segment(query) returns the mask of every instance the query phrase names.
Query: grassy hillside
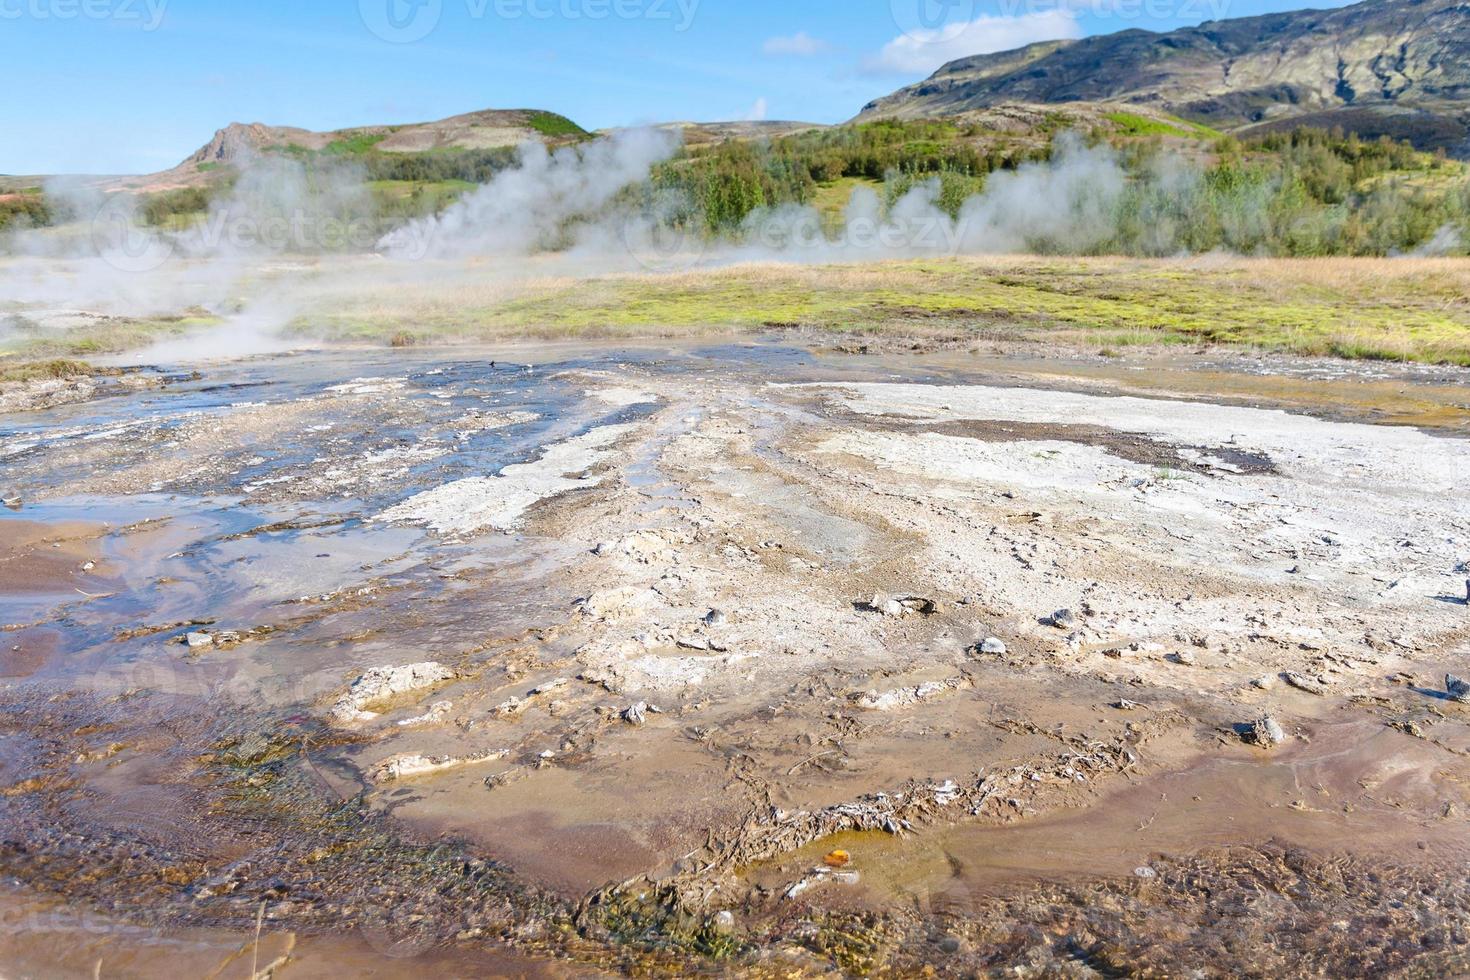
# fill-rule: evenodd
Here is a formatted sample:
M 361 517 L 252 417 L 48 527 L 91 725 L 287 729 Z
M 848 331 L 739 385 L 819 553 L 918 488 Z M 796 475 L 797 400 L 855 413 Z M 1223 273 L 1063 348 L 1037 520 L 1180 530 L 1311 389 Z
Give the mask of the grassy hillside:
M 1365 141 L 1338 133 L 1302 129 L 1240 141 L 1168 116 L 1107 112 L 1087 137 L 1116 147 L 1129 182 L 1111 217 L 1116 232 L 1087 249 L 1098 254 L 1150 255 L 1225 249 L 1249 255 L 1385 255 L 1419 249 L 1446 228 L 1470 233 L 1470 184 L 1464 164 L 1387 140 Z M 735 233 L 755 210 L 793 203 L 839 209 L 845 202 L 842 192 L 862 182 L 879 189 L 889 205 L 922 180 L 939 180 L 938 204 L 955 217 L 969 197 L 983 191 L 992 174 L 1052 158 L 1059 133 L 1070 131 L 1072 121 L 1061 115 L 1020 134 L 952 120 L 885 120 L 784 137 L 764 146 L 730 143 L 691 150 L 655 171 L 654 185 L 687 198 L 687 216 L 713 235 Z M 1033 252 L 1065 252 L 1067 244 L 1038 238 L 1028 243 Z
M 1080 245 L 1064 238 L 1031 236 L 1023 248 L 1042 253 L 1156 255 L 1217 250 L 1286 256 L 1387 255 L 1426 248 L 1464 252 L 1455 242 L 1470 239 L 1470 184 L 1464 164 L 1399 143 L 1304 129 L 1236 139 L 1153 110 L 1132 113 L 1110 106 L 1042 112 L 1017 110 L 970 119 L 873 121 L 797 132 L 766 140 L 735 139 L 692 145 L 653 170 L 649 187 L 663 219 L 709 236 L 737 236 L 753 213 L 790 204 L 818 207 L 830 232 L 840 230 L 843 210 L 854 187 L 869 186 L 888 207 L 920 183 L 938 181 L 937 204 L 952 216 L 990 185 L 992 175 L 1051 160 L 1062 135 L 1082 132 L 1089 142 L 1114 148 L 1127 185 L 1106 216 L 1113 232 Z M 439 211 L 518 161 L 513 147 L 383 151 L 381 133 L 330 141 L 318 150 L 288 143 L 266 151 L 299 161 L 310 179 L 357 181 L 367 188 L 356 214 L 386 231 L 400 221 Z M 205 215 L 213 199 L 231 190 L 236 171 L 222 165 L 208 183 L 146 195 L 141 208 L 145 221 L 176 229 Z M 0 227 L 63 221 L 68 217 L 36 189 L 0 197 Z M 531 122 L 576 140 L 587 135 L 563 117 L 540 113 Z

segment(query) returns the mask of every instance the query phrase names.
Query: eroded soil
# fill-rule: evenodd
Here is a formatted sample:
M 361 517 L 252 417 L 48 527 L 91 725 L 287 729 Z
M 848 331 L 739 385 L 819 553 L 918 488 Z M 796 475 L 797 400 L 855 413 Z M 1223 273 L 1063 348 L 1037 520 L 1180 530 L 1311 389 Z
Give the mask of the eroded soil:
M 1272 362 L 1172 364 L 1134 377 L 1086 358 L 858 357 L 752 344 L 506 353 L 328 352 L 223 365 L 152 389 L 0 417 L 4 491 L 20 505 L 0 512 L 0 830 L 0 865 L 11 883 L 0 953 L 19 975 L 47 975 L 41 951 L 70 930 L 87 936 L 56 974 L 142 977 L 164 970 L 295 977 L 346 969 L 477 974 L 982 972 L 1019 969 L 1028 975 L 1461 972 L 1470 931 L 1470 707 L 1448 696 L 1444 675 L 1470 673 L 1466 414 L 1445 376 Z M 376 669 L 428 663 L 439 680 L 367 705 L 351 704 L 354 680 Z M 1269 714 L 1286 741 L 1266 748 L 1242 737 Z

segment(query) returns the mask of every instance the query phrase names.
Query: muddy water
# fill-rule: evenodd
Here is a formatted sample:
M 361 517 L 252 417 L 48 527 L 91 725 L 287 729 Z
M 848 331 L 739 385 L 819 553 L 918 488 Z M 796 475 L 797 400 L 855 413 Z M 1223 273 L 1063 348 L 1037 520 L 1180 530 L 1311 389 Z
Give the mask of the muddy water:
M 1071 745 L 1053 730 L 1125 740 L 1138 716 L 1098 710 L 1121 689 L 1119 679 L 1020 679 L 954 662 L 967 622 L 949 611 L 889 636 L 895 663 L 692 697 L 667 695 L 643 728 L 622 723 L 617 685 L 581 676 L 574 656 L 586 637 L 564 625 L 585 587 L 566 578 L 589 551 L 537 523 L 445 536 L 373 519 L 389 507 L 455 480 L 490 477 L 594 428 L 654 418 L 657 405 L 599 390 L 717 378 L 746 393 L 771 382 L 892 380 L 989 384 L 1223 401 L 1466 434 L 1470 427 L 1462 380 L 1431 371 L 1280 361 L 921 354 L 863 358 L 772 342 L 492 351 L 330 352 L 221 365 L 158 389 L 0 419 L 0 490 L 19 490 L 25 503 L 0 515 L 0 674 L 12 688 L 0 761 L 3 823 L 50 863 L 11 852 L 6 868 L 35 871 L 35 888 L 9 897 L 0 957 L 18 975 L 188 974 L 248 975 L 243 948 L 262 966 L 291 950 L 284 976 L 336 973 L 580 976 L 617 958 L 544 939 L 576 899 L 612 881 L 673 876 L 708 839 L 770 810 L 817 811 L 908 780 L 940 782 L 986 767 L 1042 759 Z M 913 835 L 843 834 L 739 871 L 738 880 L 776 896 L 836 846 L 851 852 L 861 884 L 818 892 L 830 915 L 970 909 L 981 922 L 1006 895 L 1133 880 L 1137 868 L 1175 868 L 1211 849 L 1272 844 L 1435 874 L 1470 857 L 1458 708 L 1427 716 L 1415 689 L 1399 686 L 1394 699 L 1331 710 L 1299 696 L 1300 741 L 1269 758 L 1231 736 L 1232 715 L 1198 695 L 1168 695 L 1199 731 L 1149 747 L 1139 768 L 1102 788 L 1069 786 L 1024 819 L 940 821 Z M 731 408 L 689 401 L 667 414 L 616 474 L 650 521 L 700 508 L 702 493 L 728 500 L 752 527 L 780 526 L 808 565 L 860 577 L 914 547 L 906 533 L 820 501 L 780 470 L 782 428 L 808 406 L 764 403 L 739 423 L 752 452 L 703 468 L 701 494 L 670 477 L 662 457 L 681 435 Z M 411 942 L 388 941 L 359 915 L 400 871 L 315 876 L 304 868 L 343 843 L 315 839 L 351 814 L 377 834 L 403 832 L 404 846 L 430 843 L 514 869 L 514 880 L 548 891 L 552 908 L 498 927 L 435 911 Z M 503 761 L 383 789 L 362 775 L 386 753 L 378 736 L 328 731 L 318 722 L 331 698 L 364 669 L 431 659 L 452 663 L 470 678 L 441 695 L 473 710 L 468 723 L 392 734 L 393 750 L 455 755 L 505 751 Z M 855 722 L 842 692 L 945 681 L 964 669 L 966 693 L 891 719 Z M 145 847 L 158 877 L 90 871 L 61 829 L 120 851 Z M 781 902 L 750 902 L 750 944 L 812 949 Z M 271 766 L 289 767 L 291 793 L 341 809 L 313 824 L 260 788 L 287 777 Z M 486 720 L 490 708 L 560 677 L 576 683 L 507 721 Z M 719 561 L 777 563 L 781 549 L 736 528 Z M 725 663 L 723 650 L 689 647 L 687 631 L 650 646 L 652 660 Z M 259 903 L 299 902 L 302 924 L 273 911 L 257 952 L 249 923 Z M 195 630 L 238 634 L 224 646 L 191 650 L 184 638 Z M 224 868 L 249 883 L 233 905 L 215 893 Z M 243 780 L 220 790 L 221 757 L 242 757 Z M 389 904 L 411 908 L 444 883 L 427 876 L 421 890 Z M 504 951 L 551 945 L 559 963 Z M 59 867 L 87 878 L 72 902 Z M 1428 737 L 1384 726 L 1410 718 Z M 54 960 L 57 936 L 83 936 Z M 823 648 L 818 626 L 796 646 Z M 590 928 L 591 942 L 630 937 Z
M 892 368 L 891 378 L 926 376 L 949 383 L 1015 384 L 1026 387 L 1060 387 L 1073 390 L 1210 401 L 1284 410 L 1378 424 L 1411 426 L 1460 435 L 1470 434 L 1470 401 L 1463 370 L 1407 364 L 1380 364 L 1221 353 L 1198 354 L 1172 353 L 1127 354 L 1120 357 L 1035 356 L 1017 352 L 945 352 L 884 354 L 883 361 Z M 826 352 L 821 362 L 855 370 L 871 367 L 872 358 Z
M 862 873 L 861 887 L 846 892 L 847 900 L 881 907 L 894 903 L 976 900 L 1046 881 L 1130 876 L 1160 856 L 1267 841 L 1329 853 L 1348 848 L 1363 857 L 1403 859 L 1416 853 L 1425 866 L 1454 865 L 1470 860 L 1470 838 L 1444 835 L 1447 808 L 1452 813 L 1459 797 L 1431 778 L 1443 751 L 1378 725 L 1328 722 L 1308 733 L 1310 741 L 1279 754 L 1245 751 L 1186 756 L 1161 773 L 1109 794 L 1083 812 L 1040 818 L 1007 828 L 964 826 L 942 829 L 906 841 L 884 834 L 839 834 L 797 853 L 784 863 L 821 865 L 823 856 L 838 848 L 853 854 L 852 868 Z
M 502 952 L 468 954 L 427 949 L 398 949 L 376 937 L 342 936 L 299 936 L 274 924 L 256 933 L 200 928 L 147 928 L 93 910 L 77 910 L 24 893 L 0 892 L 0 958 L 8 978 L 118 978 L 122 980 L 148 980 L 161 976 L 236 978 L 262 974 L 271 967 L 284 976 L 322 980 L 349 976 L 404 980 L 423 977 L 426 971 L 440 977 L 533 978 L 537 980 L 581 980 L 612 975 L 602 971 Z

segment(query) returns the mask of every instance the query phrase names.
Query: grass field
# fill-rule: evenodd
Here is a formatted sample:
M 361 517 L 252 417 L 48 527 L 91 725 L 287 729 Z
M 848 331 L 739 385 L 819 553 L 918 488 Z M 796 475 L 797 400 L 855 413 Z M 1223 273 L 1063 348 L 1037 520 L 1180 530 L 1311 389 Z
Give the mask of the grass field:
M 778 325 L 856 333 L 1035 338 L 1107 348 L 1141 345 L 1223 344 L 1297 353 L 1470 365 L 1470 263 L 1454 259 L 1336 259 L 1260 260 L 1214 257 L 1162 260 L 997 257 L 834 266 L 746 265 L 665 276 L 617 276 L 585 280 L 553 279 L 529 284 L 519 296 L 466 281 L 365 294 L 330 314 L 305 318 L 298 327 L 344 338 L 375 339 L 404 334 L 415 340 L 588 336 L 670 336 L 712 331 L 756 331 Z
M 318 267 L 288 331 L 300 336 L 361 343 L 426 344 L 530 339 L 684 337 L 798 328 L 821 334 L 922 338 L 960 344 L 991 339 L 1052 342 L 1108 352 L 1145 346 L 1216 344 L 1267 351 L 1470 366 L 1470 263 L 1462 259 L 1244 259 L 1212 256 L 1177 260 L 1012 256 L 839 265 L 747 264 L 667 275 L 610 275 L 582 279 L 557 274 L 554 263 L 506 271 L 490 265 L 423 269 L 408 282 L 373 263 Z M 26 329 L 23 325 L 0 342 L 0 365 L 14 372 L 23 364 L 66 358 L 82 360 L 137 349 L 221 324 L 196 310 L 174 317 L 105 320 L 70 330 Z

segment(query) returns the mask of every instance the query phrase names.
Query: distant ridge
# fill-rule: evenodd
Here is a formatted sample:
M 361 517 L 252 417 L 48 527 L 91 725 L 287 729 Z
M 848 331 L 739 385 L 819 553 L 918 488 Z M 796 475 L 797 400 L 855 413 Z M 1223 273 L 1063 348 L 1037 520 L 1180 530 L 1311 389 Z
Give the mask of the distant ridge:
M 1131 30 L 1073 41 L 1044 42 L 1013 51 L 964 58 L 945 65 L 926 80 L 869 103 L 857 119 L 948 117 L 1007 103 L 1121 102 L 1153 106 L 1217 129 L 1238 132 L 1293 125 L 1336 126 L 1370 137 L 1385 135 L 1409 139 L 1421 147 L 1470 152 L 1470 3 L 1465 0 L 1371 0 L 1334 10 L 1309 10 L 1212 22 L 1168 33 Z

